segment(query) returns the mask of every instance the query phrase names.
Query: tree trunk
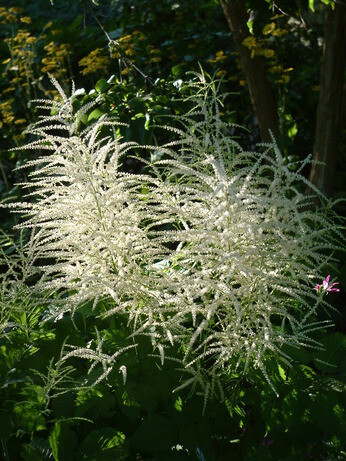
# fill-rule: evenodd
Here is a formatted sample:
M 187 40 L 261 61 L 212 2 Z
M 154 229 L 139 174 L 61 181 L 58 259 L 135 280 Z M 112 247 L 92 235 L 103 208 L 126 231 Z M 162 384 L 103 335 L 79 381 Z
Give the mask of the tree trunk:
M 273 133 L 277 140 L 280 134 L 279 125 L 279 121 L 276 102 L 273 90 L 267 79 L 267 74 L 262 57 L 258 56 L 251 57 L 250 50 L 243 45 L 243 40 L 250 36 L 247 24 L 248 17 L 245 5 L 245 0 L 220 0 L 223 11 L 232 33 L 233 39 L 237 49 L 246 80 L 252 104 L 258 123 L 261 137 L 264 142 L 271 141 L 269 130 Z
M 327 195 L 332 194 L 336 164 L 336 159 L 338 139 L 340 131 L 340 123 L 342 110 L 343 90 L 343 81 L 345 65 L 346 17 L 346 7 L 341 4 L 336 4 L 335 9 L 329 9 L 327 13 L 322 66 L 320 80 L 320 89 L 316 120 L 316 128 L 313 155 L 313 159 L 319 162 L 323 162 L 323 165 L 317 164 L 312 165 L 310 176 L 310 181 Z

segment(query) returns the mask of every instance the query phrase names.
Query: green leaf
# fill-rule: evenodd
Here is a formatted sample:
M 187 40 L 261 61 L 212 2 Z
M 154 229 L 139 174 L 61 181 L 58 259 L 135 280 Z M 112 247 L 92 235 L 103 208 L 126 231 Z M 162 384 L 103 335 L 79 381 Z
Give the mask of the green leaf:
M 106 91 L 110 86 L 110 85 L 105 79 L 101 79 L 96 83 L 95 88 L 95 89 L 98 93 L 102 93 Z
M 58 451 L 59 447 L 59 438 L 61 429 L 61 425 L 60 421 L 57 421 L 54 426 L 53 430 L 49 436 L 49 443 L 52 450 L 52 453 L 55 461 L 59 461 L 59 455 Z
M 282 379 L 282 380 L 286 381 L 286 374 L 284 369 L 279 365 L 278 364 L 278 368 L 280 376 Z
M 175 402 L 174 403 L 174 407 L 177 411 L 181 412 L 183 407 L 183 402 L 181 398 L 181 397 L 178 396 Z
M 128 101 L 128 104 L 133 111 L 137 113 L 142 113 L 146 111 L 146 107 L 145 98 L 141 97 L 135 97 Z M 144 118 L 144 113 L 143 116 Z
M 322 2 L 323 3 L 332 7 L 333 11 L 335 7 L 335 0 L 321 0 Z
M 84 440 L 80 447 L 78 459 L 82 459 L 86 461 L 98 461 L 104 460 L 111 461 L 118 460 L 116 461 L 124 460 L 125 458 L 126 451 L 124 447 L 125 435 L 121 432 L 109 427 L 105 427 L 91 432 Z
M 314 4 L 314 0 L 309 0 L 309 7 L 314 13 L 315 11 Z
M 89 114 L 88 118 L 88 122 L 92 120 L 96 120 L 100 118 L 105 112 L 100 109 L 95 109 Z
M 47 439 L 39 437 L 35 437 L 28 443 L 24 443 L 23 447 L 22 447 L 20 455 L 20 459 L 34 461 L 42 461 L 51 460 L 51 450 L 48 443 Z M 4 459 L 10 459 L 8 456 Z
M 253 26 L 254 22 L 253 20 L 249 20 L 247 23 L 247 26 L 250 33 L 251 34 L 253 35 L 254 34 L 253 30 Z
M 288 133 L 289 138 L 294 139 L 298 131 L 297 125 L 295 122 L 288 130 L 287 135 Z
M 58 444 L 59 456 L 59 461 L 72 461 L 76 459 L 81 459 L 75 457 L 76 451 L 77 442 L 77 438 L 75 432 L 69 427 L 68 423 L 62 421 L 60 431 Z
M 83 114 L 80 118 L 79 120 L 85 125 L 87 125 L 88 121 L 88 116 L 87 114 Z
M 180 64 L 181 65 L 177 65 L 173 67 L 172 68 L 172 72 L 173 76 L 176 76 L 182 72 L 183 72 L 184 68 L 184 65 Z

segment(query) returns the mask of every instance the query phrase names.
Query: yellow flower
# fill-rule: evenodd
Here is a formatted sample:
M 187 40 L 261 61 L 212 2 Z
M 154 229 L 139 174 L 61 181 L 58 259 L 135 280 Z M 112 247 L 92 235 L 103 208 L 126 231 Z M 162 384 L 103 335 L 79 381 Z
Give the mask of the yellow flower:
M 221 70 L 217 72 L 216 75 L 217 78 L 220 78 L 226 75 L 227 73 L 227 71 L 225 70 Z
M 162 58 L 157 56 L 155 57 L 151 57 L 149 61 L 152 63 L 158 63 L 162 61 Z
M 275 54 L 275 51 L 271 49 L 266 49 L 261 52 L 261 53 L 264 57 L 268 58 L 272 58 Z
M 125 50 L 125 54 L 128 56 L 133 56 L 135 55 L 135 51 L 134 48 L 130 47 Z
M 257 47 L 258 45 L 255 37 L 251 36 L 249 36 L 245 38 L 242 43 L 243 43 L 243 45 L 249 49 L 253 49 Z
M 123 68 L 121 71 L 121 74 L 124 75 L 124 76 L 129 74 L 130 72 L 130 68 L 126 67 L 127 68 Z
M 12 13 L 18 14 L 23 12 L 23 9 L 18 7 L 11 7 L 7 10 Z
M 66 62 L 71 54 L 70 48 L 71 48 L 69 44 L 63 44 L 57 45 L 52 41 L 47 44 L 44 48 L 47 54 L 40 62 L 44 65 L 40 70 L 45 73 L 48 72 L 54 74 L 55 78 L 59 78 L 63 77 L 66 73 Z
M 285 85 L 289 83 L 290 79 L 290 76 L 285 74 L 281 75 L 281 78 L 277 79 L 276 82 L 276 83 Z
M 24 16 L 26 17 L 21 17 L 20 20 L 22 23 L 31 24 L 32 21 L 30 17 Z
M 274 22 L 272 22 L 268 24 L 262 29 L 262 33 L 265 35 L 268 35 L 272 33 L 273 33 L 274 29 L 275 31 L 276 26 Z
M 216 52 L 216 54 L 215 61 L 217 62 L 222 61 L 226 59 L 227 59 L 227 57 L 224 53 L 223 51 L 220 51 Z
M 3 119 L 5 123 L 10 124 L 12 123 L 15 118 L 15 116 L 13 114 L 9 113 L 8 114 L 4 114 L 4 115 Z
M 285 29 L 277 29 L 273 31 L 272 35 L 276 37 L 278 37 L 288 34 L 288 31 Z
M 11 86 L 3 90 L 4 95 L 5 94 L 15 91 L 15 87 L 11 87 Z

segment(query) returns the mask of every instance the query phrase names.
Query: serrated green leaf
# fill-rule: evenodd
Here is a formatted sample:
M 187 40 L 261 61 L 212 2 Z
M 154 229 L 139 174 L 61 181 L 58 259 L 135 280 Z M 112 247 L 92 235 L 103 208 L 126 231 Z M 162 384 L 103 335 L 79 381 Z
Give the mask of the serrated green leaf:
M 79 459 L 82 459 L 86 461 L 99 461 L 103 460 L 112 461 L 116 460 L 119 461 L 125 459 L 126 450 L 124 449 L 125 436 L 122 432 L 109 427 L 105 427 L 98 430 L 94 430 L 86 437 L 81 445 L 79 452 Z
M 59 438 L 61 429 L 61 425 L 60 421 L 57 421 L 54 426 L 54 427 L 49 436 L 49 443 L 52 450 L 52 453 L 55 461 L 59 461 Z

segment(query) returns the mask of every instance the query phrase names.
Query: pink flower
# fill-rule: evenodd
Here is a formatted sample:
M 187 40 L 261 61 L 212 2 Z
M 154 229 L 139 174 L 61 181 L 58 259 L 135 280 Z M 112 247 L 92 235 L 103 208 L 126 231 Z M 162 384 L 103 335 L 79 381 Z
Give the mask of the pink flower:
M 322 285 L 318 284 L 316 285 L 315 290 L 318 292 L 316 293 L 334 292 L 338 292 L 340 291 L 339 288 L 334 287 L 340 283 L 338 282 L 336 282 L 330 283 L 330 275 L 328 275 L 324 281 L 323 279 Z

